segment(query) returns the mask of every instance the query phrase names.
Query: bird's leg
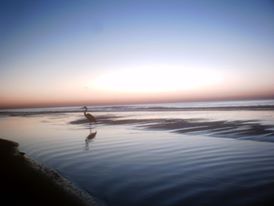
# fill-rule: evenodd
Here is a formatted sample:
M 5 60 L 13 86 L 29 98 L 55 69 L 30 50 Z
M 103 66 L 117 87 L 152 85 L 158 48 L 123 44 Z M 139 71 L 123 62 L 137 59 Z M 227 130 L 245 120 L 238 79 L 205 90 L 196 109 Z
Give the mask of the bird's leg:
M 87 138 L 85 141 L 85 150 L 88 151 L 89 149 L 89 142 Z

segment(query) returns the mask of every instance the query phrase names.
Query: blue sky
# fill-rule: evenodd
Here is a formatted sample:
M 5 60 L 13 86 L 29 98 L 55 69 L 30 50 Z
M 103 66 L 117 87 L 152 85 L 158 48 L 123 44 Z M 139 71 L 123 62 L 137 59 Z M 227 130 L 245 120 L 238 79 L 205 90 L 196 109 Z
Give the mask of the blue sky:
M 76 104 L 84 102 L 97 103 L 107 103 L 148 101 L 175 100 L 261 98 L 274 96 L 274 57 L 274 1 L 259 0 L 219 1 L 186 1 L 95 1 L 81 0 L 79 1 L 1 1 L 0 14 L 1 35 L 0 40 L 0 79 L 1 83 L 0 98 L 4 100 L 3 106 L 20 104 L 24 105 L 41 104 L 50 105 L 66 103 Z

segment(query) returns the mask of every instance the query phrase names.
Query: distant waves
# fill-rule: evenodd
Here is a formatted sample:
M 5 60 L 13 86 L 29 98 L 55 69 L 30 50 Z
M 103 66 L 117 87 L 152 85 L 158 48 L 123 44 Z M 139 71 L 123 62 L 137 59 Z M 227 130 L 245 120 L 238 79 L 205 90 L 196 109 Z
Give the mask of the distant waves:
M 173 112 L 180 111 L 274 111 L 274 100 L 272 101 L 268 101 L 259 103 L 249 102 L 233 103 L 226 102 L 218 103 L 194 103 L 185 104 L 181 103 L 175 104 L 157 104 L 135 105 L 123 105 L 119 106 L 115 105 L 111 106 L 88 106 L 90 112 L 168 112 L 175 111 Z M 0 115 L 13 116 L 20 116 L 39 115 L 43 114 L 74 113 L 79 113 L 83 112 L 82 106 L 75 106 L 73 107 L 64 107 L 42 108 L 15 109 L 0 109 Z

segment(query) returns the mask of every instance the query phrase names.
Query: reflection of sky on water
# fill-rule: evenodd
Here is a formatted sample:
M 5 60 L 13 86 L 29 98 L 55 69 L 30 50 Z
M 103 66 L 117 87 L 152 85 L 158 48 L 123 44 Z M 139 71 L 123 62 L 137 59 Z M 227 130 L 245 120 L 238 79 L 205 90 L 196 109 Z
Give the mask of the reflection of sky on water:
M 20 143 L 20 149 L 36 160 L 55 169 L 81 187 L 112 205 L 174 205 L 178 204 L 197 205 L 206 200 L 211 205 L 220 205 L 224 201 L 217 198 L 227 194 L 231 197 L 227 204 L 232 205 L 243 197 L 238 195 L 247 192 L 256 200 L 266 199 L 273 196 L 274 160 L 274 144 L 269 142 L 245 141 L 230 138 L 215 138 L 199 134 L 195 135 L 179 134 L 156 130 L 150 131 L 137 127 L 138 124 L 129 125 L 125 124 L 115 125 L 108 125 L 98 124 L 96 128 L 97 136 L 87 143 L 86 139 L 90 132 L 89 124 L 69 124 L 73 121 L 84 118 L 82 113 L 65 114 L 47 114 L 22 117 L 13 117 L 1 116 L 0 121 L 0 137 L 14 140 Z M 208 118 L 213 120 L 222 119 L 238 120 L 243 119 L 258 119 L 262 121 L 266 120 L 273 123 L 273 112 L 255 111 L 233 111 L 227 112 L 215 111 L 209 112 L 201 111 L 191 112 L 133 112 L 93 113 L 97 117 L 104 115 L 116 115 L 123 119 L 130 118 L 150 119 L 155 118 Z M 255 192 L 248 191 L 253 188 Z M 191 195 L 188 191 L 192 191 Z
M 147 119 L 160 118 L 167 119 L 171 118 L 194 119 L 205 119 L 214 121 L 215 120 L 223 120 L 227 121 L 242 120 L 256 120 L 262 123 L 267 124 L 274 124 L 274 111 L 247 111 L 241 110 L 243 111 L 177 111 L 165 112 L 167 111 L 159 112 L 126 112 L 116 113 L 120 118 L 118 119 L 125 119 L 129 118 L 140 119 Z
M 83 133 L 84 128 L 88 133 L 89 124 L 70 125 L 69 123 L 74 120 L 83 118 L 82 113 L 61 113 L 59 114 L 43 114 L 24 117 L 16 116 L 2 116 L 0 119 L 1 136 L 12 138 L 16 137 L 25 138 L 44 138 L 57 137 L 59 129 L 64 127 L 68 130 L 63 135 L 71 136 L 73 132 Z M 112 115 L 117 116 L 116 120 L 125 119 L 173 119 L 205 119 L 211 121 L 215 121 L 222 120 L 226 121 L 245 120 L 255 120 L 263 124 L 274 125 L 274 111 L 247 111 L 241 110 L 243 111 L 175 111 L 165 112 L 167 111 L 159 112 L 140 112 L 95 112 L 94 115 L 98 117 Z
M 172 205 L 189 203 L 189 205 L 198 205 L 205 200 L 210 205 L 219 205 L 224 201 L 219 198 L 223 195 L 230 195 L 229 205 L 233 205 L 240 200 L 244 201 L 241 194 L 253 188 L 259 192 L 251 193 L 254 200 L 268 199 L 273 196 L 273 186 L 271 182 L 274 178 L 274 144 L 269 142 L 247 141 L 240 141 L 236 139 L 218 138 L 210 137 L 199 134 L 195 135 L 177 134 L 159 130 L 150 131 L 137 127 L 139 123 L 131 125 L 126 124 L 110 125 L 99 124 L 94 128 L 90 130 L 88 123 L 70 124 L 70 122 L 84 118 L 82 113 L 44 114 L 21 117 L 13 117 L 1 116 L 0 123 L 1 137 L 14 140 L 20 143 L 20 149 L 24 151 L 34 159 L 46 165 L 55 169 L 92 194 L 115 206 L 134 205 Z M 270 112 L 258 111 L 240 111 L 220 112 L 191 111 L 187 112 L 132 112 L 94 113 L 95 117 L 117 115 L 118 119 L 187 118 L 229 119 L 233 120 L 244 119 L 253 119 L 266 120 L 273 123 L 273 117 Z M 96 130 L 96 136 L 87 142 L 86 140 L 90 133 Z M 189 200 L 188 191 L 192 191 L 191 195 L 193 199 Z M 241 187 L 242 183 L 246 187 Z M 260 189 L 263 184 L 264 189 Z

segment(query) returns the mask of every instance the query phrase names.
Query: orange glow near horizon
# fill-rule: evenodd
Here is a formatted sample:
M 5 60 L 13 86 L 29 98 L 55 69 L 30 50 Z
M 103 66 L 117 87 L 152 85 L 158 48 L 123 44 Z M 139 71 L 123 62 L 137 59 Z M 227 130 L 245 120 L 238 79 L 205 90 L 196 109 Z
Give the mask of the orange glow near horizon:
M 41 106 L 58 106 L 90 104 L 115 104 L 138 103 L 160 102 L 218 100 L 273 98 L 274 90 L 274 82 L 265 81 L 265 76 L 271 77 L 271 73 L 267 74 L 262 73 L 254 75 L 250 74 L 247 79 L 245 73 L 240 73 L 236 76 L 231 72 L 214 68 L 188 66 L 166 65 L 156 65 L 133 67 L 129 69 L 115 69 L 111 71 L 98 73 L 90 77 L 82 75 L 62 79 L 55 77 L 56 79 L 46 80 L 51 83 L 45 85 L 41 85 L 24 78 L 18 79 L 17 84 L 23 86 L 19 87 L 5 85 L 0 90 L 0 107 L 3 108 Z
M 129 69 L 116 69 L 112 71 L 98 73 L 90 78 L 84 75 L 76 77 L 68 77 L 60 82 L 58 78 L 51 80 L 51 84 L 47 85 L 41 85 L 22 79 L 18 79 L 18 84 L 24 85 L 21 87 L 11 87 L 5 90 L 0 91 L 0 96 L 1 100 L 0 105 L 1 108 L 52 106 L 81 105 L 86 104 L 116 104 L 139 103 L 160 102 L 218 100 L 273 98 L 274 90 L 274 83 L 269 84 L 269 82 L 264 83 L 264 78 L 267 74 L 260 73 L 260 75 L 250 75 L 249 78 L 245 78 L 245 74 L 240 73 L 236 76 L 231 72 L 213 68 L 188 66 L 166 65 L 156 65 L 133 67 Z
M 57 87 L 49 87 L 48 90 L 44 91 L 37 88 L 27 92 L 21 92 L 15 91 L 6 95 L 1 97 L 0 107 L 5 108 L 27 107 L 62 106 L 93 104 L 97 105 L 104 104 L 150 103 L 163 102 L 194 101 L 252 99 L 265 98 L 273 98 L 274 93 L 273 88 L 266 87 L 262 88 L 246 83 L 246 85 L 238 87 L 244 82 L 227 74 L 209 71 L 204 71 L 204 73 L 199 73 L 199 78 L 195 72 L 190 71 L 185 71 L 175 68 L 166 70 L 163 66 L 162 69 L 146 69 L 145 67 L 135 72 L 130 72 L 127 70 L 122 70 L 99 75 L 92 81 L 83 84 L 80 80 L 72 85 L 68 83 Z

